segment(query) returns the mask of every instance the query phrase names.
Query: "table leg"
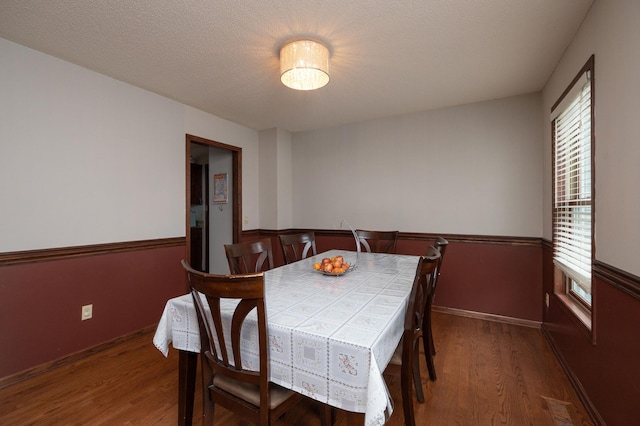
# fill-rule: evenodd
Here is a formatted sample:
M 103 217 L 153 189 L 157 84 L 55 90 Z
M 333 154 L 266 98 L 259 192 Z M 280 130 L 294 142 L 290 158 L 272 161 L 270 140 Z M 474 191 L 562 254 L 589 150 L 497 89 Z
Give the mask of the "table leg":
M 345 414 L 346 422 L 347 425 L 364 425 L 365 423 L 365 414 L 363 413 L 358 413 L 345 410 L 343 410 L 344 414 Z
M 178 426 L 192 426 L 195 387 L 197 366 L 198 353 L 181 350 L 179 350 L 179 385 Z

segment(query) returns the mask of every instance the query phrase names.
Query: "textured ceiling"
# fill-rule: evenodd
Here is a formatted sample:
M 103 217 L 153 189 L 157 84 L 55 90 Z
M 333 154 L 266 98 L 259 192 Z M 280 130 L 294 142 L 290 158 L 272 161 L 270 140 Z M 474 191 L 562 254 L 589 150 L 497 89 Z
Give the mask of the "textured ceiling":
M 51 0 L 0 0 L 0 37 L 49 54 L 257 130 L 279 127 L 293 132 L 540 91 L 594 0 L 334 0 L 314 1 L 292 0 L 181 0 Z M 285 87 L 279 81 L 279 48 L 287 39 L 308 35 L 326 42 L 331 48 L 330 81 L 323 89 L 302 93 Z

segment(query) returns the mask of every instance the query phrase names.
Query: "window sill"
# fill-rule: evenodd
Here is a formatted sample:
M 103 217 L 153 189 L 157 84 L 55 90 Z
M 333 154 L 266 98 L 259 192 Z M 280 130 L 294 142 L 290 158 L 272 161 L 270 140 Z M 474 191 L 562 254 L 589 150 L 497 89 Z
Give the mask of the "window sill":
M 584 307 L 567 295 L 563 293 L 554 293 L 571 316 L 584 334 L 590 339 L 592 344 L 595 345 L 595 333 L 593 332 L 591 312 L 585 310 Z

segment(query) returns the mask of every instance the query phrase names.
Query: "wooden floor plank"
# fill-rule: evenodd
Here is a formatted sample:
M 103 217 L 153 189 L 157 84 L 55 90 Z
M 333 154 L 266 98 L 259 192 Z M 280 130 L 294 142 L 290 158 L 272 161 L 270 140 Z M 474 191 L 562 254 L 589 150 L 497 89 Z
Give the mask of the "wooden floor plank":
M 587 414 L 543 336 L 537 329 L 433 312 L 434 332 L 437 354 L 434 359 L 438 378 L 436 382 L 430 382 L 423 357 L 421 362 L 423 386 L 426 402 L 421 404 L 414 401 L 416 425 L 487 425 L 491 424 L 551 426 L 590 425 Z M 177 380 L 178 358 L 176 351 L 171 350 L 168 358 L 164 358 L 151 342 L 152 334 L 146 334 L 0 390 L 0 425 L 175 425 L 177 420 Z M 320 425 L 319 421 L 310 404 L 302 404 L 278 421 L 278 425 Z M 385 377 L 396 407 L 387 424 L 393 426 L 404 425 L 399 377 Z M 231 413 L 221 408 L 216 408 L 215 424 L 238 426 L 245 424 Z M 337 410 L 335 426 L 343 426 L 360 423 L 363 417 Z M 199 416 L 202 411 L 200 381 L 198 374 L 195 409 L 196 417 L 195 425 L 201 425 Z

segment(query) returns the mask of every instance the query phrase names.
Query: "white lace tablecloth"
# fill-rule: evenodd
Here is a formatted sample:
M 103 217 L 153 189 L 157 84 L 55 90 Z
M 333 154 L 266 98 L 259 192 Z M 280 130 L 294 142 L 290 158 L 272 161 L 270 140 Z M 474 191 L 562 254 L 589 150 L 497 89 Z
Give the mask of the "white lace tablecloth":
M 313 270 L 312 263 L 326 257 L 341 254 L 351 263 L 356 259 L 356 252 L 334 250 L 265 273 L 265 292 L 270 350 L 270 375 L 273 382 L 333 406 L 350 411 L 365 413 L 365 425 L 382 425 L 394 409 L 382 374 L 402 336 L 405 309 L 418 261 L 418 256 L 360 253 L 355 269 L 340 277 L 326 276 Z M 174 348 L 194 352 L 200 352 L 198 322 L 190 294 L 168 300 L 154 338 L 154 344 L 166 357 L 171 342 Z M 257 360 L 251 358 L 250 348 L 243 363 L 249 366 Z

